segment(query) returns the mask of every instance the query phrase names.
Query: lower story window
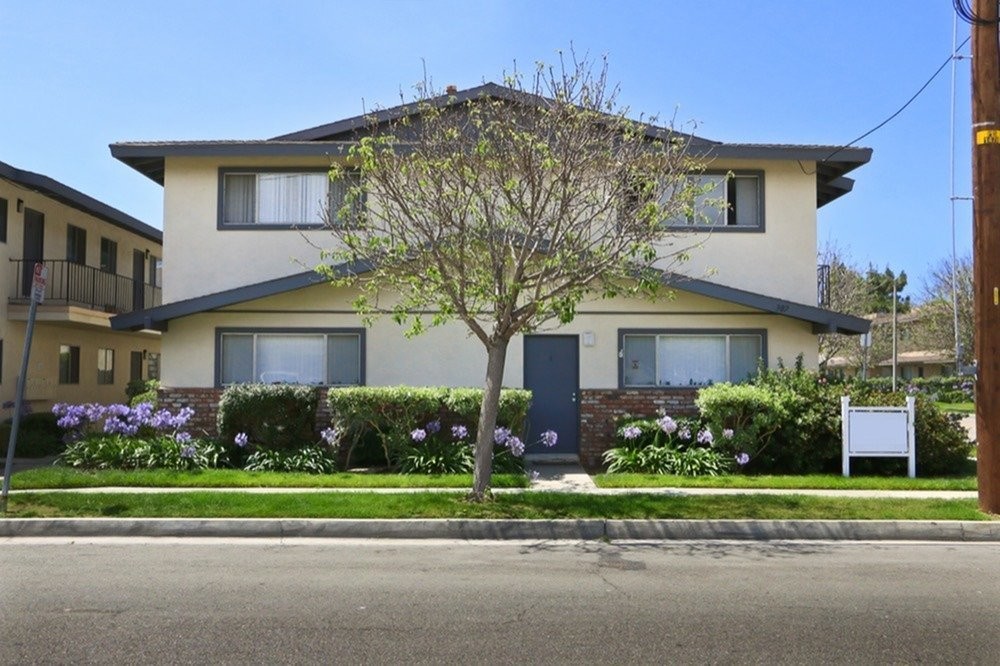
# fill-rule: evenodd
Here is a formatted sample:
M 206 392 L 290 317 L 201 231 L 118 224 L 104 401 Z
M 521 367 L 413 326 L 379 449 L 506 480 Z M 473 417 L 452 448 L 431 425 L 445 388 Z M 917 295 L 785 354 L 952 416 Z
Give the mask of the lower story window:
M 747 333 L 657 332 L 629 332 L 622 334 L 622 382 L 625 387 L 642 387 L 646 386 L 669 387 L 703 386 L 721 382 L 740 382 L 754 374 L 764 353 L 764 332 Z
M 79 346 L 64 345 L 60 345 L 59 356 L 59 384 L 79 384 L 80 352 Z
M 227 331 L 219 333 L 219 380 L 222 385 L 251 382 L 312 384 L 317 385 L 357 385 L 362 383 L 362 335 L 359 330 L 345 331 Z
M 97 384 L 102 385 L 110 385 L 114 384 L 114 349 L 98 349 L 97 368 Z

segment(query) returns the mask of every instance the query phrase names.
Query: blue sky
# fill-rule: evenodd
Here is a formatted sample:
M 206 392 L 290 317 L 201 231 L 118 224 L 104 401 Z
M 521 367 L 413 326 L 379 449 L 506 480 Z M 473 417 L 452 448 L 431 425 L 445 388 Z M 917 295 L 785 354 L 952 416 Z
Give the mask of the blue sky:
M 870 129 L 896 111 L 951 54 L 953 12 L 949 0 L 854 0 L 794 2 L 790 0 L 530 1 L 204 1 L 0 0 L 0 161 L 48 175 L 156 226 L 162 227 L 162 188 L 110 157 L 108 143 L 131 140 L 262 139 L 361 113 L 366 107 L 394 105 L 427 72 L 438 86 L 454 83 L 461 89 L 499 78 L 515 63 L 554 62 L 560 49 L 609 56 L 611 79 L 621 84 L 621 100 L 636 112 L 697 122 L 697 134 L 720 141 L 843 145 Z M 855 192 L 819 210 L 819 242 L 834 241 L 858 263 L 906 270 L 916 297 L 928 268 L 951 254 L 950 152 L 951 81 L 949 67 L 897 118 L 859 144 L 874 148 L 872 163 L 854 172 Z M 956 83 L 956 196 L 970 195 L 969 60 L 961 60 Z M 971 254 L 971 202 L 956 204 L 958 254 Z M 969 27 L 959 22 L 959 43 Z

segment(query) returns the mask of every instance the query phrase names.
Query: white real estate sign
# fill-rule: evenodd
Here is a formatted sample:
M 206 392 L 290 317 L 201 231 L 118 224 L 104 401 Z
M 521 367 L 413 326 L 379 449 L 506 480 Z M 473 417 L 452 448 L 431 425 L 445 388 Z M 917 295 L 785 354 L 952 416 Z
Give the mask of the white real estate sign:
M 914 478 L 916 469 L 914 424 L 915 414 L 915 398 L 908 395 L 905 407 L 850 407 L 850 397 L 844 396 L 842 400 L 842 456 L 843 476 L 850 476 L 850 457 L 906 457 L 908 461 L 908 477 Z

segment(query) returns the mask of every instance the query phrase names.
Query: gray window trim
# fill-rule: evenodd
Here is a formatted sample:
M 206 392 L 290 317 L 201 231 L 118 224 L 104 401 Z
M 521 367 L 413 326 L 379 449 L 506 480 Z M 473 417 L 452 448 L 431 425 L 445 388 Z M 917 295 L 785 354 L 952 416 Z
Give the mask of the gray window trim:
M 265 224 L 224 224 L 224 183 L 226 175 L 235 174 L 290 173 L 329 173 L 329 167 L 248 167 L 228 166 L 218 168 L 217 203 L 217 230 L 223 231 L 238 230 L 290 230 L 323 228 L 325 223 Z
M 630 335 L 759 335 L 761 339 L 761 356 L 765 368 L 768 367 L 768 329 L 742 328 L 623 328 L 618 330 L 618 343 L 617 347 L 618 365 L 618 388 L 622 390 L 655 390 L 659 391 L 682 390 L 690 390 L 690 386 L 632 386 L 624 384 L 624 336 Z
M 766 187 L 764 170 L 754 169 L 739 169 L 735 170 L 715 169 L 709 169 L 691 176 L 752 176 L 758 178 L 758 217 L 760 224 L 754 227 L 734 225 L 730 226 L 684 225 L 668 225 L 668 229 L 672 232 L 677 231 L 700 233 L 766 233 L 765 198 Z
M 366 359 L 367 355 L 366 342 L 366 329 L 359 327 L 339 327 L 335 328 L 323 327 L 215 327 L 215 338 L 214 383 L 216 388 L 225 388 L 221 381 L 222 365 L 221 343 L 223 334 L 355 334 L 359 336 L 359 386 L 366 386 Z

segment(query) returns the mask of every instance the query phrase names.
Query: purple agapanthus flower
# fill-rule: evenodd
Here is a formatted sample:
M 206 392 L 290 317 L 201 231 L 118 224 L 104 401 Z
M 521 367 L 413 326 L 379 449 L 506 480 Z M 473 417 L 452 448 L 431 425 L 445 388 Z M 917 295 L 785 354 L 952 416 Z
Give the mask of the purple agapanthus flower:
M 697 438 L 697 443 L 704 445 L 709 445 L 713 443 L 714 437 L 711 432 L 707 429 L 703 429 L 698 433 Z
M 679 439 L 684 440 L 691 440 L 691 432 L 688 427 L 684 427 L 679 430 L 677 436 L 678 434 Z
M 510 435 L 505 439 L 505 444 L 513 456 L 519 457 L 524 454 L 525 447 L 524 443 L 516 436 Z
M 496 445 L 504 445 L 507 441 L 511 434 L 511 429 L 504 427 L 497 427 L 494 432 L 494 441 Z
M 677 431 L 678 427 L 676 421 L 669 416 L 665 415 L 657 421 L 657 422 L 660 429 L 666 434 L 670 435 Z
M 460 425 L 453 425 L 451 428 L 451 433 L 454 440 L 459 441 L 464 440 L 468 435 L 468 428 L 464 425 L 458 424 Z
M 556 445 L 558 441 L 558 435 L 555 431 L 550 429 L 545 431 L 541 435 L 540 440 L 544 447 L 550 448 Z
M 336 446 L 340 439 L 341 434 L 338 428 L 329 427 L 321 431 L 321 437 L 328 446 Z
M 722 437 L 728 440 L 733 438 L 734 437 L 734 433 L 733 429 L 729 428 L 727 428 L 722 431 Z
M 633 440 L 639 437 L 643 433 L 639 427 L 633 425 L 631 426 L 626 426 L 621 432 L 622 437 L 627 440 Z
M 240 432 L 234 437 L 234 442 L 238 447 L 243 448 L 247 446 L 248 442 L 248 435 L 244 432 Z
M 428 434 L 435 434 L 441 430 L 441 422 L 438 420 L 434 420 L 426 424 L 425 429 Z
M 741 466 L 745 466 L 750 460 L 750 456 L 745 452 L 741 452 L 735 456 L 735 460 L 737 464 Z
M 193 445 L 186 445 L 181 449 L 180 454 L 180 458 L 190 459 L 194 458 L 196 454 L 196 447 Z
M 414 442 L 421 442 L 425 440 L 427 435 L 426 431 L 422 429 L 418 428 L 413 430 L 410 434 L 411 438 Z

